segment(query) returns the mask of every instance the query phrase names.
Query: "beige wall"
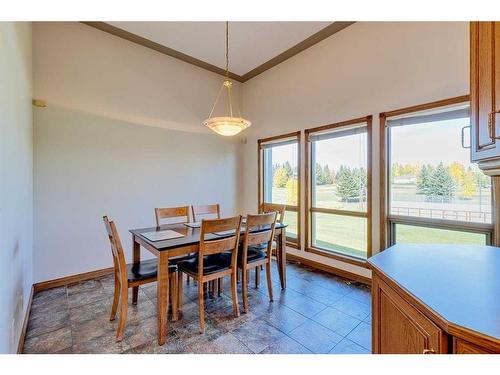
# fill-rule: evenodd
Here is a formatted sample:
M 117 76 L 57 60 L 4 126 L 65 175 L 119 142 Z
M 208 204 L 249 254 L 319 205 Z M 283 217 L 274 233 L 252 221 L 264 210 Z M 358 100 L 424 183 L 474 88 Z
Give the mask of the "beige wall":
M 379 147 L 378 114 L 381 112 L 469 93 L 468 22 L 413 23 L 360 22 L 349 27 L 283 63 L 245 83 L 243 89 L 243 101 L 246 115 L 254 124 L 247 136 L 247 143 L 241 150 L 243 163 L 241 167 L 244 198 L 241 204 L 244 211 L 257 207 L 257 172 L 256 139 L 369 115 L 373 115 L 373 240 L 374 250 L 378 250 L 379 212 L 379 160 Z M 291 249 L 292 253 L 365 275 L 370 275 L 367 270 Z
M 34 153 L 35 161 L 34 191 L 35 207 L 35 282 L 51 279 L 112 266 L 112 260 L 101 216 L 107 214 L 116 221 L 128 259 L 131 260 L 131 240 L 127 229 L 154 225 L 154 207 L 219 202 L 225 216 L 237 212 L 237 186 L 238 140 L 216 136 L 201 125 L 212 105 L 222 77 L 79 23 L 35 23 L 33 27 L 34 81 L 35 97 L 46 100 L 49 106 L 44 109 L 36 108 L 34 121 L 35 135 Z
M 16 352 L 32 284 L 33 220 L 33 161 L 32 144 L 33 136 L 31 98 L 32 94 L 31 35 L 31 23 L 0 22 L 0 241 L 0 353 L 12 353 Z
M 38 23 L 34 25 L 34 73 L 35 97 L 47 100 L 49 108 L 37 111 L 35 122 L 36 133 L 35 156 L 35 197 L 36 281 L 90 270 L 111 264 L 102 238 L 84 239 L 101 235 L 99 218 L 104 208 L 109 215 L 118 212 L 117 221 L 125 240 L 129 241 L 126 231 L 135 221 L 147 224 L 152 220 L 149 210 L 166 196 L 145 183 L 137 183 L 158 174 L 158 169 L 147 164 L 151 159 L 148 150 L 135 147 L 130 137 L 157 144 L 161 160 L 176 161 L 178 165 L 197 165 L 189 151 L 207 145 L 203 159 L 219 165 L 225 179 L 216 178 L 217 174 L 197 168 L 204 175 L 204 189 L 200 190 L 180 169 L 175 169 L 177 181 L 169 189 L 166 204 L 190 203 L 194 195 L 202 201 L 215 197 L 217 186 L 224 185 L 224 193 L 220 200 L 226 213 L 255 211 L 257 204 L 257 172 L 256 139 L 367 115 L 374 115 L 373 148 L 373 247 L 378 249 L 378 151 L 378 116 L 380 112 L 468 93 L 468 23 L 382 23 L 360 22 L 346 29 L 242 85 L 236 85 L 236 92 L 241 92 L 245 116 L 254 123 L 242 138 L 230 140 L 209 135 L 199 124 L 205 117 L 218 88 L 221 77 L 78 23 Z M 70 213 L 70 217 L 84 229 L 68 238 L 78 238 L 83 246 L 69 254 L 62 244 L 50 238 L 60 233 L 57 224 L 41 223 L 49 217 L 52 204 L 59 205 L 58 217 L 89 202 L 94 205 L 83 217 Z M 141 170 L 145 178 L 128 181 L 129 171 L 124 167 L 113 171 L 112 177 L 105 177 L 99 157 L 130 162 L 132 168 Z M 290 250 L 296 254 L 368 276 L 368 270 L 313 255 Z M 99 198 L 104 188 L 112 186 L 112 180 L 122 181 L 119 199 L 108 205 Z M 90 129 L 114 146 L 107 152 L 97 149 L 92 143 Z M 74 186 L 62 171 L 68 168 L 78 170 L 84 186 Z M 67 261 L 67 267 L 51 268 L 48 261 L 62 255 L 77 257 Z M 138 204 L 126 198 L 136 196 L 138 190 L 152 195 Z M 71 186 L 67 193 L 72 198 L 65 201 L 51 192 L 65 193 L 60 186 Z M 177 131 L 207 133 L 191 137 Z M 80 133 L 86 145 L 83 151 L 78 147 Z M 82 256 L 89 247 L 93 253 L 83 262 Z M 128 158 L 129 149 L 134 150 L 136 158 Z M 159 183 L 167 187 L 170 180 Z M 245 137 L 246 144 L 237 143 Z M 122 140 L 116 143 L 114 136 Z M 219 149 L 224 156 L 220 160 Z M 72 149 L 79 151 L 73 156 Z

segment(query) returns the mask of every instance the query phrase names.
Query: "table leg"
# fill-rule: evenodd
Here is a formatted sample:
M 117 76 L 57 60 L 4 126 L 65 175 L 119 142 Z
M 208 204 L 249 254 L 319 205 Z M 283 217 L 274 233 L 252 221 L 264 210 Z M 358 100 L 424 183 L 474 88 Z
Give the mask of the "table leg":
M 166 253 L 160 252 L 158 256 L 157 285 L 157 304 L 158 338 L 158 344 L 162 345 L 166 342 L 166 338 L 168 326 L 168 315 L 169 293 L 169 282 L 168 261 L 168 257 Z
M 133 263 L 136 264 L 140 263 L 140 245 L 139 243 L 135 241 L 135 236 L 133 236 Z M 137 286 L 132 288 L 132 303 L 137 305 L 139 287 Z
M 278 267 L 280 279 L 281 287 L 284 290 L 286 287 L 286 229 L 282 228 L 280 233 L 278 237 L 279 241 L 278 242 L 278 248 L 277 250 L 279 253 L 277 257 L 278 263 Z

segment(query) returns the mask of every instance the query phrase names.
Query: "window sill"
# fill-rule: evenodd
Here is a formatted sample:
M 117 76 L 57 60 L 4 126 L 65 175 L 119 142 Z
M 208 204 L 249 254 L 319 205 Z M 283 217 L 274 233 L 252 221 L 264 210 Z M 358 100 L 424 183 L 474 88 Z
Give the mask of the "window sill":
M 355 257 L 337 253 L 332 251 L 326 250 L 321 249 L 313 247 L 306 247 L 306 252 L 308 252 L 329 258 L 348 263 L 364 268 L 368 268 L 367 264 L 366 259 L 360 258 Z

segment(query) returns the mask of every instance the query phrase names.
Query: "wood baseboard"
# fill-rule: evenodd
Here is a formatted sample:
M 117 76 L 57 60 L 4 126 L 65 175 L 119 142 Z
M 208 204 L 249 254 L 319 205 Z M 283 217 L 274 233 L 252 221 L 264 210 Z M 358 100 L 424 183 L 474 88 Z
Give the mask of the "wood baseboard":
M 352 280 L 360 282 L 371 286 L 371 278 L 363 276 L 344 270 L 312 260 L 291 254 L 287 252 L 287 259 L 294 261 L 299 262 L 303 264 L 326 272 Z
M 49 289 L 66 285 L 73 283 L 87 280 L 107 275 L 113 272 L 114 267 L 107 268 L 68 276 L 52 280 L 36 283 L 33 286 L 35 292 Z
M 22 354 L 27 330 L 32 303 L 34 292 L 34 286 L 31 287 L 30 296 L 28 302 L 28 304 L 25 315 L 21 332 L 18 343 L 17 350 L 17 354 Z

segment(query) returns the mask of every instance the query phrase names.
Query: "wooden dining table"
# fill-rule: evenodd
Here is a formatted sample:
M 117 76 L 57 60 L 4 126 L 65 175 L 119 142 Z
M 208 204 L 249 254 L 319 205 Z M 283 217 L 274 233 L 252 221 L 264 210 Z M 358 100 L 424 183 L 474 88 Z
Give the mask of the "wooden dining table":
M 157 276 L 157 309 L 158 331 L 158 344 L 163 345 L 166 341 L 168 322 L 169 288 L 169 273 L 168 269 L 170 258 L 199 252 L 200 232 L 200 227 L 191 227 L 185 224 L 170 224 L 157 227 L 153 227 L 129 230 L 132 235 L 133 247 L 133 263 L 140 263 L 140 250 L 141 246 L 156 256 L 158 265 Z M 286 289 L 286 224 L 276 223 L 275 233 L 277 244 L 276 254 L 281 288 Z M 164 240 L 152 241 L 143 235 L 143 233 L 155 231 L 163 231 L 165 230 L 172 230 L 183 235 L 182 237 Z M 220 234 L 218 235 L 211 235 L 215 238 L 221 238 Z M 239 240 L 243 241 L 243 235 Z M 240 231 L 243 234 L 244 230 Z

